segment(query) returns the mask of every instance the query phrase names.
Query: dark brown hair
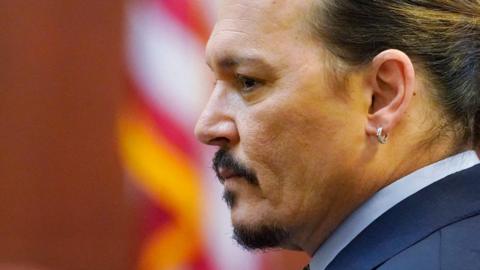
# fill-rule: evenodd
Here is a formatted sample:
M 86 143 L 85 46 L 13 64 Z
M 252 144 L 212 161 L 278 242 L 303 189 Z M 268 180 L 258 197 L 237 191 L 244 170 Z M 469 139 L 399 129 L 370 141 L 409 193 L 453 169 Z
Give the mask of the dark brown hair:
M 462 139 L 462 144 L 473 143 L 476 147 L 480 142 L 480 0 L 318 0 L 311 21 L 315 33 L 327 46 L 331 52 L 349 65 L 355 66 L 367 64 L 380 52 L 387 49 L 399 49 L 411 57 L 426 73 L 434 89 L 432 94 L 448 118 L 449 126 L 455 126 L 457 135 Z

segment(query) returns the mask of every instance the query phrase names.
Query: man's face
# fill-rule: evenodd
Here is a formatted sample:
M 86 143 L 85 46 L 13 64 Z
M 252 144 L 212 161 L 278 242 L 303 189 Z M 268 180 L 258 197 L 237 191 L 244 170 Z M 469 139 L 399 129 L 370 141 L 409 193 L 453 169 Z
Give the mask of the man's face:
M 219 146 L 222 151 L 215 157 L 215 166 L 226 192 L 226 199 L 230 206 L 233 227 L 255 234 L 264 234 L 270 228 L 280 228 L 283 233 L 276 241 L 260 244 L 246 243 L 251 248 L 275 245 L 298 249 L 298 243 L 309 237 L 328 217 L 336 207 L 342 207 L 341 203 L 353 188 L 350 178 L 357 163 L 361 143 L 364 139 L 363 116 L 368 107 L 353 102 L 356 90 L 339 87 L 322 44 L 309 36 L 308 27 L 305 18 L 310 5 L 309 1 L 265 0 L 228 0 L 223 2 L 217 22 L 206 49 L 207 61 L 216 77 L 216 83 L 208 103 L 197 124 L 196 135 L 202 142 Z

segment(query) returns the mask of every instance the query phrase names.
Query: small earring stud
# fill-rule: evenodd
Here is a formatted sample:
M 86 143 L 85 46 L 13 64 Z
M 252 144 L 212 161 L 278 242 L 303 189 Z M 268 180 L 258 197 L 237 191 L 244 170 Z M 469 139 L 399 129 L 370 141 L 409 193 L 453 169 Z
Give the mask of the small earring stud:
M 387 134 L 383 134 L 383 128 L 381 127 L 380 126 L 377 130 L 377 139 L 381 144 L 385 144 L 387 143 L 387 139 L 388 135 Z

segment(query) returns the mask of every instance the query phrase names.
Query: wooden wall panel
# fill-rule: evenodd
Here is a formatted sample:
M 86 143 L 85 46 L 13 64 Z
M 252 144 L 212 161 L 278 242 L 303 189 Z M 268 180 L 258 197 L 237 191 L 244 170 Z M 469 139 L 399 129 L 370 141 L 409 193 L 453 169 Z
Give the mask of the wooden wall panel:
M 128 213 L 124 197 L 123 177 L 116 152 L 115 137 L 115 125 L 116 111 L 124 90 L 122 52 L 123 16 L 122 1 L 96 1 L 74 0 L 65 1 L 7 0 L 0 2 L 0 269 L 14 269 L 13 265 L 43 269 L 101 270 L 130 269 L 131 260 L 129 246 Z

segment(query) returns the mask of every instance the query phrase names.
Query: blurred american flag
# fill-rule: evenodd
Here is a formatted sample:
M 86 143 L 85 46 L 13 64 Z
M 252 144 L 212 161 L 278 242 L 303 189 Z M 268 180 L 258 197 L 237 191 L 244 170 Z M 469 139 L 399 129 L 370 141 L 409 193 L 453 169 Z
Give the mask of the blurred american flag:
M 221 199 L 221 188 L 210 169 L 209 162 L 212 152 L 195 141 L 193 134 L 194 124 L 209 94 L 211 79 L 204 60 L 204 49 L 214 17 L 215 1 L 181 0 L 134 0 L 127 4 L 127 75 L 130 87 L 128 102 L 122 108 L 119 124 L 120 153 L 131 182 L 137 191 L 136 196 L 141 198 L 141 235 L 138 259 L 138 270 L 177 269 L 213 270 L 262 269 L 262 256 L 249 254 L 236 245 L 230 238 L 231 230 L 228 211 Z

